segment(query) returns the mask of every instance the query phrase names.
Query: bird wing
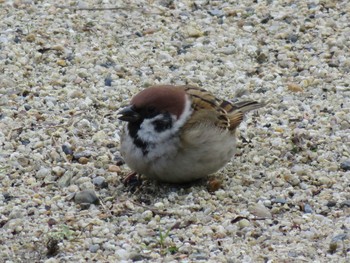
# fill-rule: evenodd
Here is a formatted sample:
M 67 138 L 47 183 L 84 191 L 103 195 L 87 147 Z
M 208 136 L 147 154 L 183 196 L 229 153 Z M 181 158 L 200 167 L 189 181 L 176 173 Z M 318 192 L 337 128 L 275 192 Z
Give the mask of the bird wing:
M 192 125 L 197 124 L 202 122 L 211 123 L 218 127 L 218 128 L 227 129 L 229 128 L 229 124 L 230 122 L 226 110 L 220 106 L 223 101 L 217 98 L 210 92 L 204 89 L 193 86 L 185 85 L 187 86 L 182 86 L 190 98 L 192 102 L 192 107 L 194 112 L 189 121 L 188 120 L 188 125 Z
M 194 112 L 187 124 L 191 126 L 202 122 L 213 123 L 217 127 L 223 129 L 227 129 L 233 131 L 237 128 L 242 121 L 245 113 L 249 111 L 257 109 L 262 107 L 266 104 L 253 101 L 244 101 L 236 103 L 232 103 L 228 101 L 216 98 L 212 93 L 204 89 L 197 87 L 188 85 L 180 86 L 180 88 L 184 89 L 190 97 L 192 101 L 192 105 Z

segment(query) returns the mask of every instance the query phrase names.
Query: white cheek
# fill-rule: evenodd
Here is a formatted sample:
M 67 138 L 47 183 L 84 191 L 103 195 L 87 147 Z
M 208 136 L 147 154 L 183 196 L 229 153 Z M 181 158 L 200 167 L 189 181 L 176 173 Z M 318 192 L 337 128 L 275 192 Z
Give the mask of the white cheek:
M 160 132 L 156 131 L 154 125 L 152 124 L 154 121 L 162 118 L 162 116 L 156 116 L 156 117 L 149 119 L 145 119 L 141 125 L 139 130 L 137 134 L 140 139 L 146 142 L 153 143 L 157 142 L 158 143 L 168 139 L 170 137 L 176 132 L 173 127 Z M 175 117 L 173 117 L 173 122 L 175 122 Z
M 161 132 L 155 131 L 155 128 L 152 122 L 163 117 L 161 116 L 157 116 L 151 119 L 145 119 L 142 124 L 141 123 L 140 129 L 137 134 L 140 139 L 146 142 L 155 143 L 163 142 L 164 141 L 168 140 L 175 134 L 179 131 L 179 130 L 185 123 L 188 119 L 192 113 L 191 103 L 190 99 L 186 96 L 185 108 L 183 112 L 178 119 L 174 116 L 172 116 L 173 120 L 173 125 L 172 127 Z

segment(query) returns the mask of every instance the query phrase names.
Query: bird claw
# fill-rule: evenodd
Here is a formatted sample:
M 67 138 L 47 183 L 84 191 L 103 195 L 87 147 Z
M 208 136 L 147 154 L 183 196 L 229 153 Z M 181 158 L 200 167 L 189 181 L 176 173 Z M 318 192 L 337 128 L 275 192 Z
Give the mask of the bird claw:
M 125 187 L 135 188 L 140 185 L 141 185 L 141 181 L 138 174 L 135 172 L 131 172 L 123 179 L 123 183 Z

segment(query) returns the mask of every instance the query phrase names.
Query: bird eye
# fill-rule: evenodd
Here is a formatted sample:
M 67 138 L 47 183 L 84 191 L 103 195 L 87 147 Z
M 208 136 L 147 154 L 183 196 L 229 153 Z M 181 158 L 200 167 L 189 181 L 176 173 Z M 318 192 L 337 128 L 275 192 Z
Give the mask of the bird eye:
M 151 118 L 159 114 L 159 112 L 156 108 L 152 107 L 147 107 L 144 112 L 145 119 L 146 118 Z

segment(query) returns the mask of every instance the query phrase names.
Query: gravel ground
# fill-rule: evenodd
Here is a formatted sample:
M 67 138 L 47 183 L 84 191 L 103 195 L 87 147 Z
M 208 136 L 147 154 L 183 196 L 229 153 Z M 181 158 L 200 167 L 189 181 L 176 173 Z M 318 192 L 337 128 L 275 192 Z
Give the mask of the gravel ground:
M 350 256 L 350 30 L 350 5 L 348 1 L 317 0 L 303 1 L 283 0 L 249 1 L 204 1 L 138 0 L 129 5 L 121 1 L 80 1 L 0 0 L 0 262 L 318 262 L 350 262 Z M 143 181 L 141 188 L 135 184 L 125 188 L 121 180 L 129 171 L 118 153 L 120 123 L 117 119 L 117 111 L 136 92 L 150 85 L 159 83 L 194 84 L 210 90 L 219 96 L 233 100 L 237 97 L 269 101 L 265 108 L 249 115 L 239 130 L 238 152 L 230 164 L 207 180 L 184 186 L 175 186 Z

